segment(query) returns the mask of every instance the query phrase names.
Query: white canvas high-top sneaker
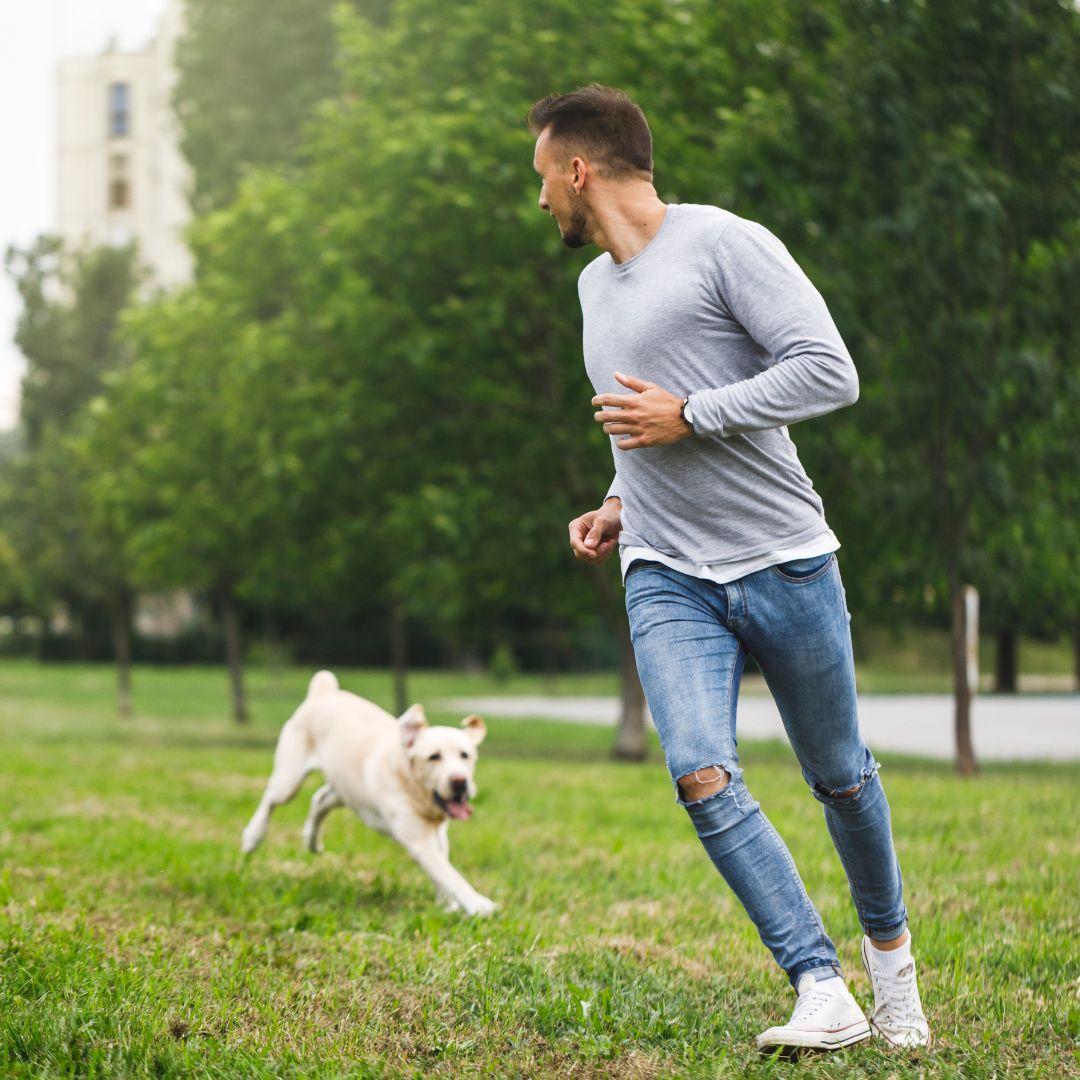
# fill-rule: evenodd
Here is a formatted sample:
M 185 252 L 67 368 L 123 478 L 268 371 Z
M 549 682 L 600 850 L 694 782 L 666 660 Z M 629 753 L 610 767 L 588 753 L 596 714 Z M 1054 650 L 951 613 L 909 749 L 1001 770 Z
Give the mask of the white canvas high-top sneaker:
M 840 976 L 819 982 L 810 972 L 801 975 L 797 985 L 798 996 L 793 1013 L 787 1024 L 770 1028 L 756 1037 L 756 1045 L 761 1052 L 771 1052 L 778 1047 L 798 1049 L 836 1050 L 870 1038 L 871 1030 L 865 1016 Z
M 910 953 L 910 938 L 900 950 L 882 952 L 875 949 L 868 937 L 864 936 L 862 944 L 862 958 L 873 987 L 875 1003 L 870 1022 L 873 1029 L 894 1046 L 909 1047 L 925 1045 L 930 1041 L 928 1023 L 922 1009 L 917 983 L 914 961 Z

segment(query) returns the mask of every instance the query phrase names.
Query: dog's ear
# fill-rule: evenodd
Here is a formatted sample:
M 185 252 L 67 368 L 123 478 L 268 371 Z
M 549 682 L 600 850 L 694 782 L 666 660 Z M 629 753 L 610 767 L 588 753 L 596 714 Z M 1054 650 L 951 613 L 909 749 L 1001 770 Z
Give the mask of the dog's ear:
M 474 714 L 465 718 L 462 722 L 462 726 L 475 745 L 479 745 L 483 741 L 486 736 L 487 732 L 486 726 L 483 720 L 479 715 Z
M 411 748 L 422 729 L 428 726 L 428 722 L 422 706 L 418 703 L 412 705 L 398 720 L 403 744 L 406 749 Z

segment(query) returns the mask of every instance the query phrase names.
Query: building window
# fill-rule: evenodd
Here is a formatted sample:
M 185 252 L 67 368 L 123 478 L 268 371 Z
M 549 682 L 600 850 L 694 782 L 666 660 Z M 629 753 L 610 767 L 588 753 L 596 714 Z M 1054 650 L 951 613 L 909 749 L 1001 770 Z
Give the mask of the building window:
M 109 124 L 109 137 L 123 137 L 130 134 L 130 86 L 126 83 L 113 83 L 109 85 L 108 96 Z
M 108 205 L 110 210 L 128 209 L 131 204 L 131 194 L 128 170 L 128 158 L 121 154 L 113 154 L 110 159 L 108 187 Z

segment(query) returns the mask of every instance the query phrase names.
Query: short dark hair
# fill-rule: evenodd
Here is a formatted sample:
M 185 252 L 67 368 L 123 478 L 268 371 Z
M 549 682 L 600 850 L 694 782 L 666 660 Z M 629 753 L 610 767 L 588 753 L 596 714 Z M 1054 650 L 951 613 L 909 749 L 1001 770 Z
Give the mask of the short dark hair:
M 527 119 L 530 129 L 538 135 L 550 126 L 552 138 L 594 154 L 601 168 L 617 178 L 644 171 L 651 178 L 653 173 L 652 136 L 642 109 L 621 90 L 594 83 L 565 94 L 552 94 L 533 104 Z

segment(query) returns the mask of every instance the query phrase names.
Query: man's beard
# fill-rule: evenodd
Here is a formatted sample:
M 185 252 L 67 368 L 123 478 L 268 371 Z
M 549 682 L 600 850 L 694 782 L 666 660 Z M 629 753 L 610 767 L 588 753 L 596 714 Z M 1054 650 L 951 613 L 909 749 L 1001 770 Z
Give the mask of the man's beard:
M 589 242 L 585 235 L 588 228 L 588 219 L 584 211 L 579 206 L 572 211 L 570 222 L 562 235 L 562 239 L 565 245 L 570 248 L 579 248 L 584 246 Z

